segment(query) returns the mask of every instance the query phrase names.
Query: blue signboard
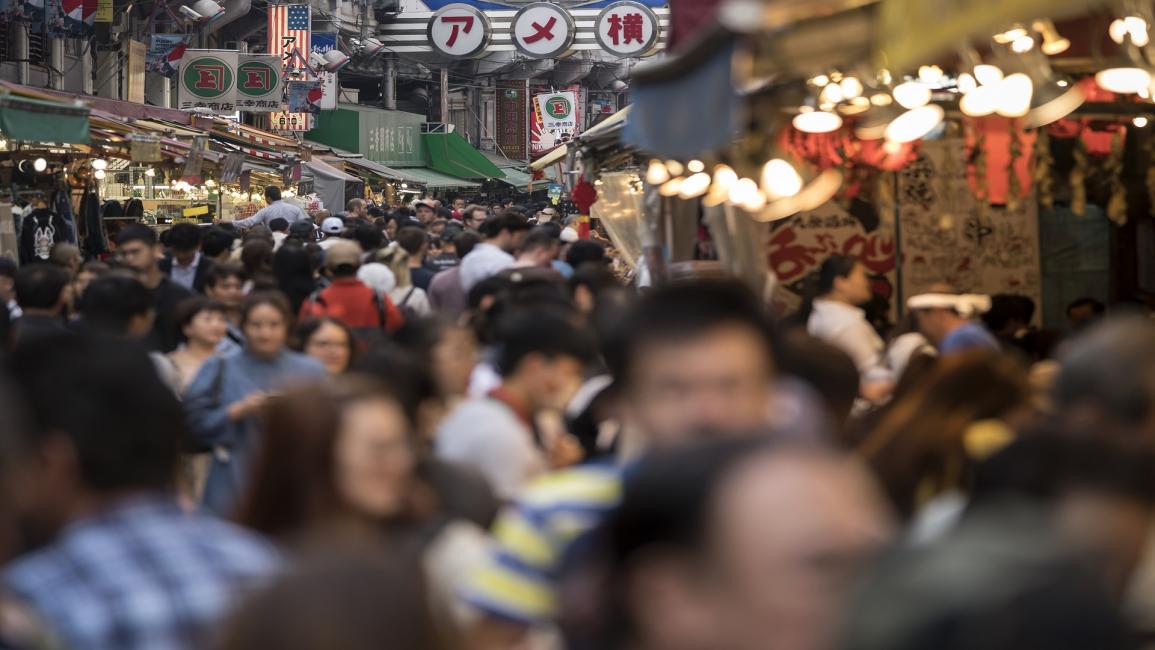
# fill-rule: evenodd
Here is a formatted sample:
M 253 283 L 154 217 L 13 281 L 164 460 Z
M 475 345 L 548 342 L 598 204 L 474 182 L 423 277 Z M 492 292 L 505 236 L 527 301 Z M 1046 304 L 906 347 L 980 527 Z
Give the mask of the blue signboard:
M 336 49 L 337 45 L 337 34 L 333 32 L 313 32 L 311 35 L 311 51 L 322 55 L 329 51 Z
M 421 0 L 432 12 L 451 4 L 466 4 L 482 10 L 514 10 L 519 9 L 526 4 L 526 0 L 519 1 L 513 0 L 508 1 L 496 0 Z M 601 9 L 611 4 L 617 0 L 574 0 L 570 2 L 555 3 L 568 5 L 572 9 Z M 642 4 L 652 8 L 666 7 L 668 0 L 635 0 Z

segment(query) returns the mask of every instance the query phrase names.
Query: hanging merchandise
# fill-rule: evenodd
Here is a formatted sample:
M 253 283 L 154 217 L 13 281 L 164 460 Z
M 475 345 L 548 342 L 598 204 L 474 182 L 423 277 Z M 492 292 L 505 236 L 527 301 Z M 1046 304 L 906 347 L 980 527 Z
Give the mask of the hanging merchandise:
M 54 197 L 54 206 L 55 210 L 61 217 L 67 225 L 67 231 L 66 236 L 69 243 L 76 244 L 78 241 L 75 222 L 73 215 L 71 203 L 70 188 L 66 180 L 62 180 L 58 182 Z
M 79 211 L 80 239 L 83 253 L 88 257 L 97 258 L 108 252 L 107 245 L 107 236 L 101 216 L 102 208 L 95 184 L 90 182 L 87 187 L 81 199 Z
M 35 208 L 24 218 L 21 227 L 20 246 L 19 250 L 21 264 L 28 264 L 48 261 L 56 244 L 68 242 L 69 226 L 57 213 L 47 208 Z
M 135 163 L 145 163 L 158 162 L 162 161 L 161 148 L 161 140 L 159 136 L 138 133 L 131 136 L 131 160 Z

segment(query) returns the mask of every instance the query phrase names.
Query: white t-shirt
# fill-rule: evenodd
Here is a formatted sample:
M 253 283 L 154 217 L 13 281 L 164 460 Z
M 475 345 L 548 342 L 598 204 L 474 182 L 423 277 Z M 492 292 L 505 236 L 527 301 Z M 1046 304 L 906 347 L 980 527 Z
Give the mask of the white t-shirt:
M 880 379 L 879 373 L 890 374 L 885 369 L 883 362 L 884 343 L 867 320 L 862 310 L 849 304 L 825 299 L 815 299 L 807 325 L 809 334 L 843 350 L 852 358 L 861 376 L 865 379 L 869 373 L 872 379 Z
M 459 404 L 441 424 L 437 431 L 435 444 L 437 456 L 445 460 L 476 468 L 487 480 L 500 499 L 509 500 L 516 496 L 527 483 L 546 469 L 546 461 L 541 451 L 535 446 L 532 431 L 508 406 L 492 398 L 483 397 L 469 399 Z

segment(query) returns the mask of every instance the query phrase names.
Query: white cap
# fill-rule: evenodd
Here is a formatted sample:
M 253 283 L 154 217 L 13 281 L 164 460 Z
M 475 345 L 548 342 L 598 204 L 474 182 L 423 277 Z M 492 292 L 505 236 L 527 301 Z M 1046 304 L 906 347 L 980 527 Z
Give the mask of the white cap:
M 907 302 L 907 307 L 912 310 L 938 308 L 951 309 L 957 312 L 961 316 L 969 318 L 989 311 L 991 307 L 991 300 L 989 296 L 974 294 L 966 294 L 960 295 L 945 293 L 927 293 L 910 297 Z
M 328 217 L 322 222 L 321 229 L 325 234 L 338 235 L 344 231 L 345 226 L 343 220 L 338 217 Z
M 560 236 L 561 241 L 565 243 L 573 243 L 579 241 L 580 237 L 578 233 L 575 229 L 567 227 L 562 230 Z
M 366 285 L 373 289 L 380 295 L 384 295 L 393 290 L 396 286 L 396 277 L 389 267 L 384 264 L 374 262 L 361 266 L 357 274 L 358 279 Z

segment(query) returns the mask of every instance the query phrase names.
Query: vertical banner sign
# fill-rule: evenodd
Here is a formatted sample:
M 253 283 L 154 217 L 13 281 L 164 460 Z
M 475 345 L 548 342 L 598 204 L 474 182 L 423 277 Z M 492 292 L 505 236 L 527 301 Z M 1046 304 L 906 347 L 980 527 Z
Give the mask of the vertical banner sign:
M 320 103 L 320 110 L 335 110 L 337 107 L 339 90 L 337 73 L 322 70 L 317 73 L 323 93 Z M 311 34 L 311 51 L 322 55 L 337 48 L 337 34 L 333 32 L 316 32 Z
M 178 105 L 181 110 L 203 109 L 209 112 L 223 114 L 236 112 L 236 85 L 235 81 L 238 56 L 238 52 L 225 50 L 187 50 L 180 64 Z
M 268 52 L 281 58 L 284 79 L 304 79 L 303 71 L 308 67 L 308 57 L 311 50 L 311 11 L 309 5 L 301 4 L 291 5 L 268 5 Z M 308 131 L 311 125 L 308 114 L 277 112 L 270 116 L 271 129 L 285 131 Z
M 203 159 L 203 154 L 206 148 L 206 136 L 194 136 L 190 148 L 180 180 L 196 185 L 200 185 L 203 181 L 202 173 Z
M 271 112 L 281 110 L 283 102 L 282 67 L 279 57 L 272 55 L 240 54 L 237 72 L 237 108 L 242 111 L 257 112 Z
M 527 88 L 525 82 L 520 80 L 498 80 L 497 85 L 496 122 L 496 143 L 504 155 L 513 160 L 528 160 L 527 141 L 527 127 L 529 120 L 527 109 Z
M 146 45 L 142 42 L 130 39 L 127 43 L 126 72 L 127 89 L 126 100 L 139 104 L 145 104 L 145 77 L 147 50 Z
M 578 133 L 578 92 L 568 91 L 536 95 L 534 99 L 534 112 L 535 118 L 531 141 L 531 154 L 536 156 L 546 153 L 561 144 L 571 141 Z
M 150 44 L 146 59 L 146 71 L 158 73 L 170 78 L 175 76 L 180 61 L 183 57 L 192 36 L 185 34 L 153 34 L 150 38 Z
M 288 108 L 290 113 L 302 113 L 315 114 L 320 112 L 323 92 L 320 81 L 290 81 L 288 85 Z

